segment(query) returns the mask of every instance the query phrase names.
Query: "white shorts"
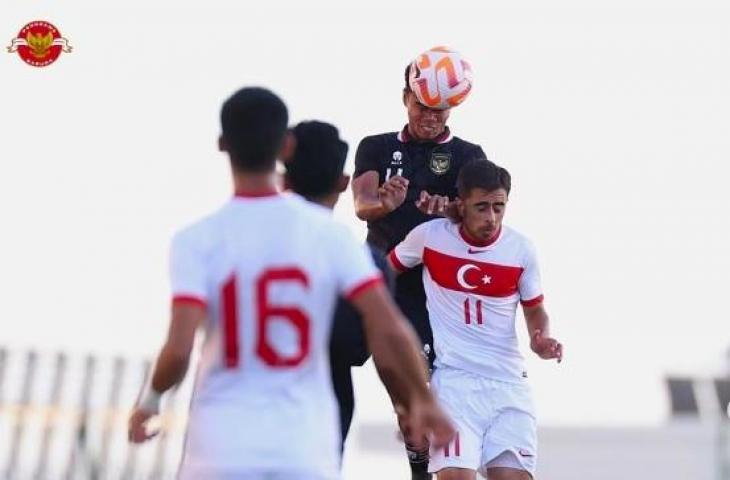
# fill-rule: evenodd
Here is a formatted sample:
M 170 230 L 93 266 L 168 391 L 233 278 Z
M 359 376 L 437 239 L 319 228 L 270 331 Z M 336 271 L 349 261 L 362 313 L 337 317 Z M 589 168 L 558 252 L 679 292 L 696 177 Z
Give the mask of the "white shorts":
M 457 432 L 448 446 L 430 450 L 429 472 L 434 473 L 446 468 L 453 467 L 475 470 L 485 475 L 487 469 L 495 467 L 510 467 L 526 471 L 534 477 L 537 451 L 537 439 L 536 422 L 531 392 L 528 384 L 503 382 L 486 378 L 461 370 L 439 366 L 432 377 L 431 386 L 441 406 L 452 419 Z

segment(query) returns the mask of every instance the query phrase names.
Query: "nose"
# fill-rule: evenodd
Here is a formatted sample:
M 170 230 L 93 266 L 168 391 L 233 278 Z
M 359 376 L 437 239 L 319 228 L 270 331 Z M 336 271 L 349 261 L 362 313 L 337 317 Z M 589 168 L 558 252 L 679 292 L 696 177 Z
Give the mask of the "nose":
M 423 111 L 423 115 L 426 119 L 433 120 L 438 120 L 439 116 L 439 112 L 435 110 L 431 109 L 425 109 L 424 113 Z

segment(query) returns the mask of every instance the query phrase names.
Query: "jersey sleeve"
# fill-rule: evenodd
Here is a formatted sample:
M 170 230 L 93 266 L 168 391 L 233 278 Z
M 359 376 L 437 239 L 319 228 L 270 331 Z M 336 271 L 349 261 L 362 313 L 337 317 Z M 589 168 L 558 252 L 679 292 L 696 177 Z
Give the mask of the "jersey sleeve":
M 359 144 L 356 152 L 354 178 L 356 178 L 368 171 L 380 172 L 380 155 L 379 157 L 380 146 L 377 137 L 365 137 Z
M 347 227 L 336 223 L 336 227 L 328 230 L 326 247 L 330 253 L 331 263 L 339 294 L 347 300 L 351 300 L 369 288 L 384 282 L 383 277 L 373 261 L 371 253 L 365 244 L 360 244 L 356 241 Z
M 539 269 L 536 252 L 534 247 L 531 243 L 527 242 L 523 266 L 524 269 L 520 277 L 518 286 L 519 290 L 520 300 L 523 306 L 531 307 L 540 304 L 544 298 L 542 289 Z
M 184 231 L 177 234 L 172 241 L 170 257 L 170 276 L 173 304 L 185 303 L 198 305 L 203 307 L 207 306 L 206 276 L 205 278 L 204 260 L 201 249 L 189 231 Z
M 418 226 L 411 230 L 402 242 L 397 245 L 389 254 L 389 258 L 392 264 L 400 271 L 404 271 L 415 267 L 423 262 L 423 256 L 428 229 L 430 228 L 429 221 Z

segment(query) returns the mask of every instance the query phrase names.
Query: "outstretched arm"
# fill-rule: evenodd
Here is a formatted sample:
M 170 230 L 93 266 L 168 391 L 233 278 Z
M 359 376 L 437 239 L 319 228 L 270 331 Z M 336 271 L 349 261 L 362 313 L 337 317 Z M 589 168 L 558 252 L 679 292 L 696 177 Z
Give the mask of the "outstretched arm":
M 352 185 L 356 215 L 362 220 L 371 221 L 381 218 L 396 209 L 404 202 L 407 192 L 408 184 L 408 180 L 401 176 L 394 176 L 379 186 L 379 173 L 371 170 L 364 173 L 353 180 Z

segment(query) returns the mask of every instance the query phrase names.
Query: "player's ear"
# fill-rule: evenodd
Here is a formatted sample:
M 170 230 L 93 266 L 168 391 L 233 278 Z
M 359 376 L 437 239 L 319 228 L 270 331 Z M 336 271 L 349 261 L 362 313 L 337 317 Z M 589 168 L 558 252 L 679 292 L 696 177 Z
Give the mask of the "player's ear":
M 403 91 L 402 97 L 402 101 L 403 105 L 407 107 L 408 105 L 407 100 L 409 91 L 408 90 L 404 88 Z
M 456 201 L 457 209 L 459 216 L 463 219 L 465 215 L 465 206 L 463 201 L 458 197 L 457 197 L 455 201 Z
M 219 151 L 223 152 L 227 152 L 228 151 L 225 139 L 221 134 L 218 138 L 218 147 Z
M 337 186 L 337 192 L 341 193 L 345 191 L 350 181 L 350 176 L 345 174 L 344 174 L 338 179 Z
M 288 130 L 286 133 L 282 143 L 282 147 L 280 152 L 279 157 L 283 163 L 286 163 L 292 159 L 294 155 L 296 148 L 296 137 L 292 131 Z

